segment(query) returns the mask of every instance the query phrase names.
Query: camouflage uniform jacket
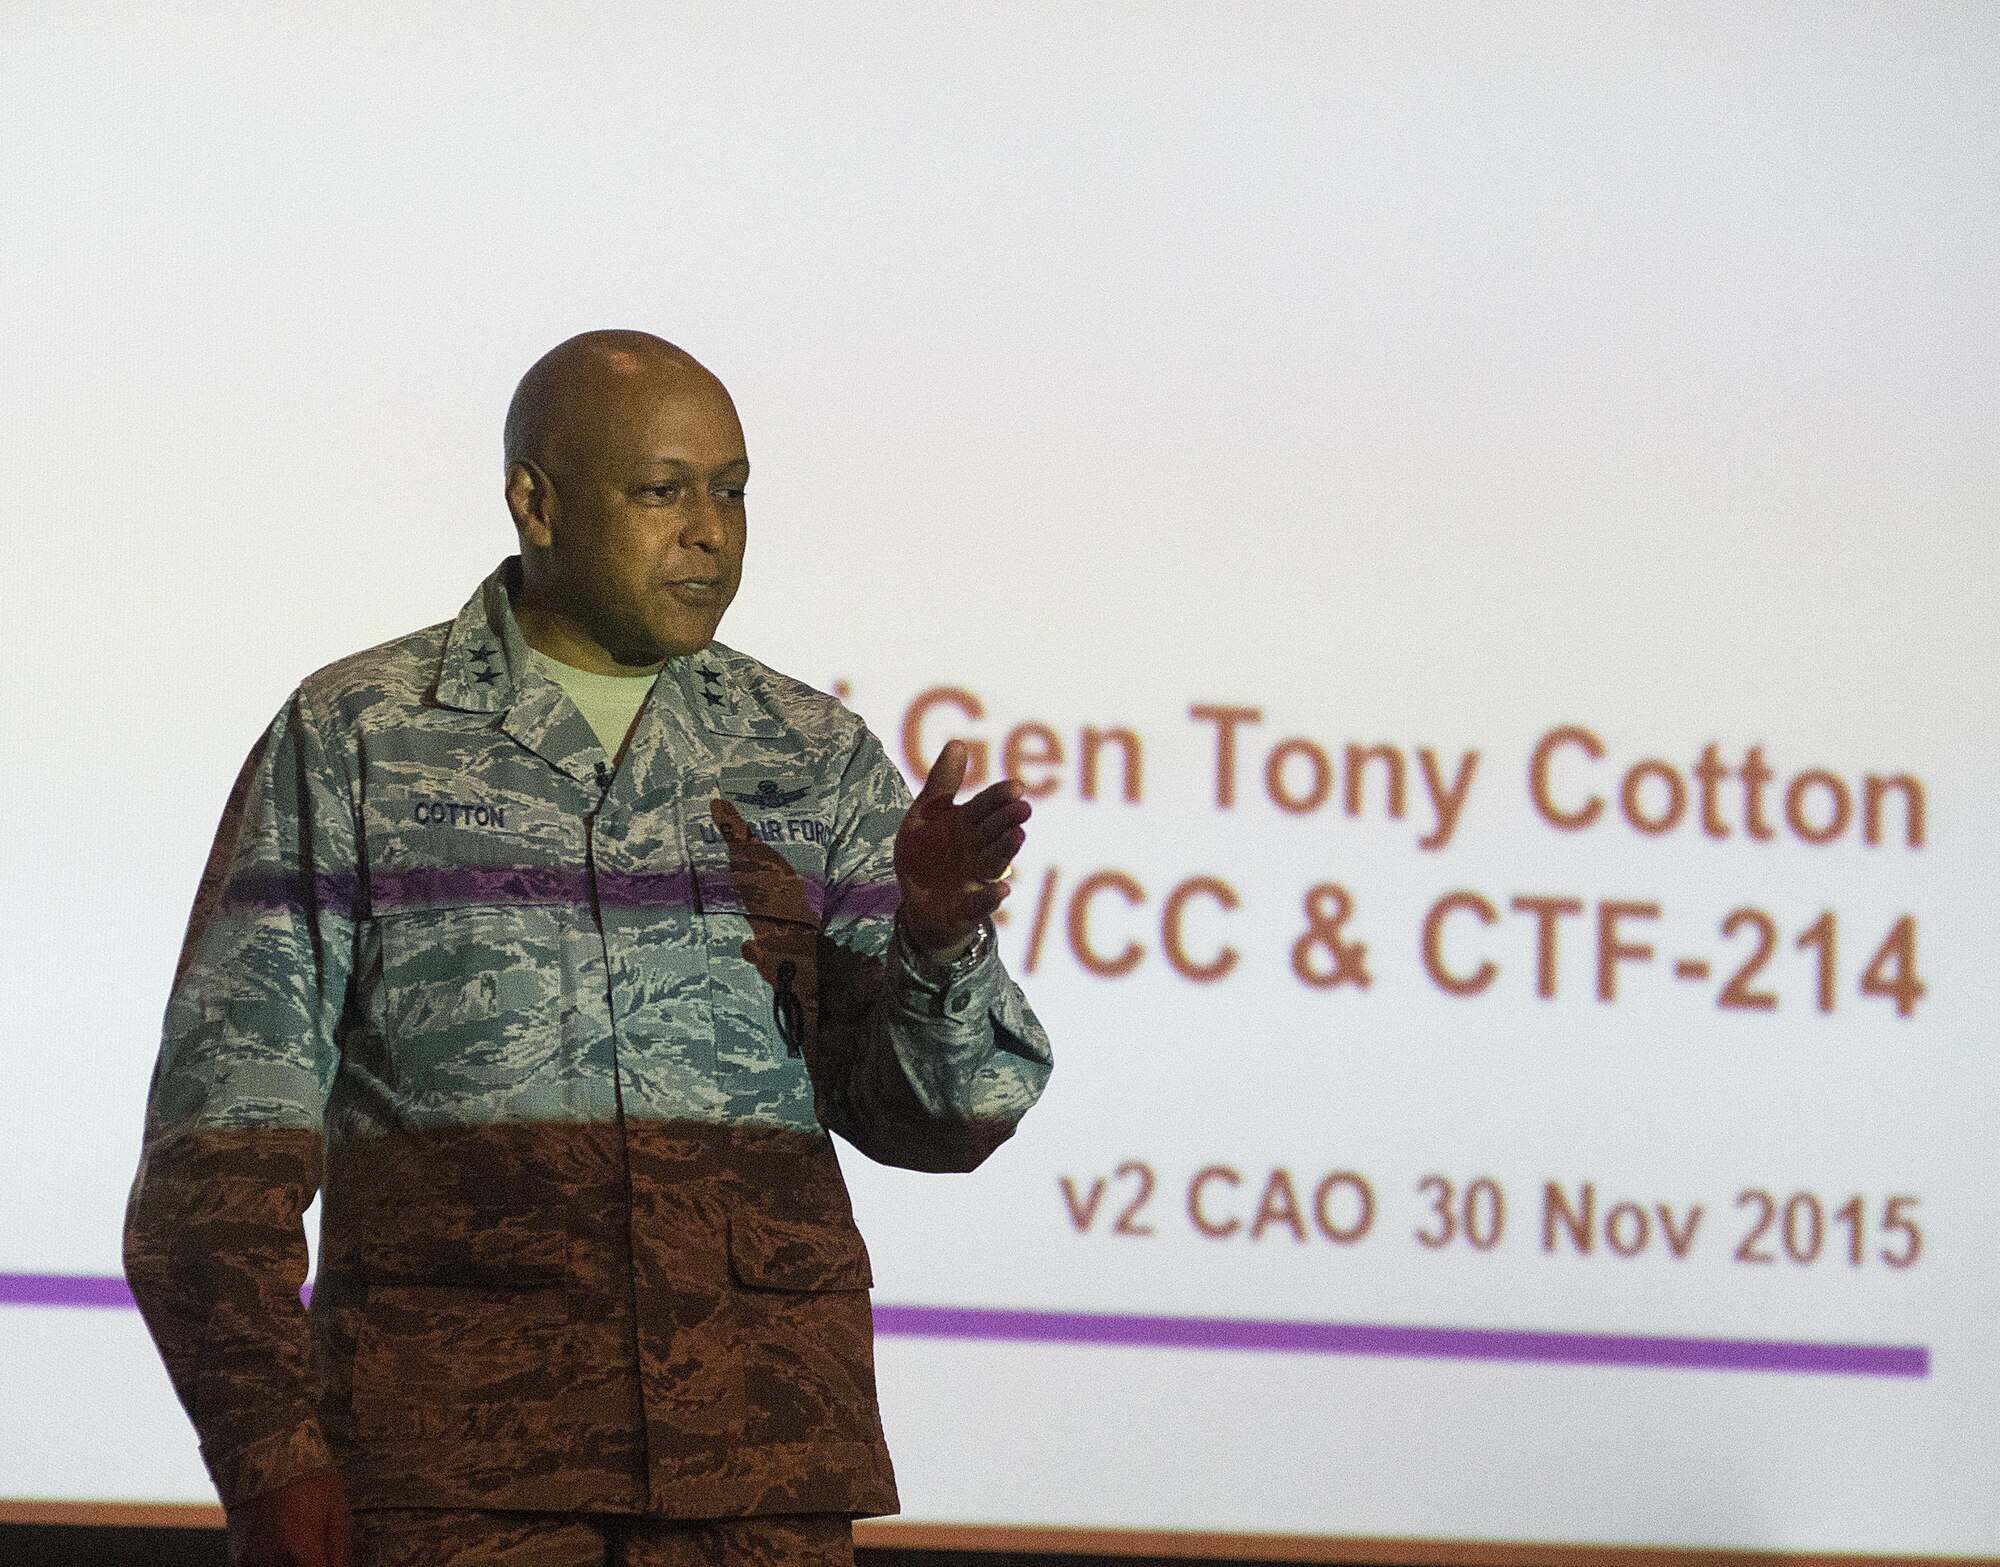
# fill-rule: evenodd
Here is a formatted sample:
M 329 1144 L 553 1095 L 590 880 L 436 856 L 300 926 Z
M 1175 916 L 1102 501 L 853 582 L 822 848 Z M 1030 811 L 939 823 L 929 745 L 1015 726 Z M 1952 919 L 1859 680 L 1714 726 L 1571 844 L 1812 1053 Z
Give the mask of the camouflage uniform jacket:
M 719 644 L 668 662 L 616 768 L 561 688 L 531 668 L 508 602 L 508 562 L 454 620 L 341 661 L 301 684 L 239 775 L 201 885 L 170 1001 L 126 1227 L 126 1270 L 226 1505 L 336 1462 L 359 1505 L 634 1511 L 676 1517 L 896 1509 L 876 1408 L 867 1260 L 828 1131 L 884 1162 L 927 1170 L 968 1170 L 1008 1136 L 1050 1070 L 1047 1036 L 995 957 L 936 984 L 896 937 L 892 844 L 909 792 L 872 734 L 842 705 Z M 301 1214 L 322 1193 L 322 1251 L 308 1312 Z

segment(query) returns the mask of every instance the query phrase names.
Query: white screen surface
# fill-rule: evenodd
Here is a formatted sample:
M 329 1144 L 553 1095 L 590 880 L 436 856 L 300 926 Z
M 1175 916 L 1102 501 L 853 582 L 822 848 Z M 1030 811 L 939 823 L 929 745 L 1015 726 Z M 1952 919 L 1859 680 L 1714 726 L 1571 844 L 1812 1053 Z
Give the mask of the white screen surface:
M 301 674 L 353 649 L 449 616 L 512 542 L 499 496 L 499 416 L 522 368 L 571 331 L 633 324 L 681 341 L 731 385 L 750 439 L 752 544 L 724 640 L 851 699 L 897 756 L 914 702 L 956 687 L 917 727 L 927 755 L 955 732 L 1032 758 L 1057 740 L 1001 946 L 1055 1039 L 1058 1074 L 1017 1138 L 971 1179 L 912 1178 L 845 1160 L 876 1260 L 885 1410 L 910 1516 L 942 1522 L 1986 1554 L 2000 1552 L 1992 1164 L 1995 832 L 1995 27 L 1981 11 L 1361 11 L 1277 7 L 803 11 L 443 8 L 312 22 L 198 12 L 0 21 L 5 249 L 0 429 L 9 551 L 0 1120 L 0 1271 L 13 1281 L 111 1277 L 159 1014 L 200 862 L 240 756 Z M 130 1310 L 25 1303 L 0 1306 L 0 1496 L 202 1500 L 194 1443 Z M 1314 887 L 1342 888 L 1370 982 L 1313 987 L 1291 961 Z M 1132 802 L 1113 740 L 1083 797 L 1084 729 L 1131 731 L 1144 759 Z M 1195 708 L 1238 708 L 1232 804 L 1219 804 L 1218 724 Z M 1754 814 L 1742 770 L 1753 746 L 1772 770 Z M 1434 801 L 1467 779 L 1448 837 Z

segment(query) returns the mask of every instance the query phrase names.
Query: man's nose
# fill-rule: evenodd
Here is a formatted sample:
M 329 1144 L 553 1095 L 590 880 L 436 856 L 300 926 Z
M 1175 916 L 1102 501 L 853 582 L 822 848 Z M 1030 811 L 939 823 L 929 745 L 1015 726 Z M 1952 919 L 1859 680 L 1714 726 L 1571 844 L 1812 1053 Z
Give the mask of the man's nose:
M 683 513 L 679 541 L 684 547 L 701 549 L 713 552 L 722 548 L 728 536 L 720 500 L 713 496 L 703 493 L 695 496 Z

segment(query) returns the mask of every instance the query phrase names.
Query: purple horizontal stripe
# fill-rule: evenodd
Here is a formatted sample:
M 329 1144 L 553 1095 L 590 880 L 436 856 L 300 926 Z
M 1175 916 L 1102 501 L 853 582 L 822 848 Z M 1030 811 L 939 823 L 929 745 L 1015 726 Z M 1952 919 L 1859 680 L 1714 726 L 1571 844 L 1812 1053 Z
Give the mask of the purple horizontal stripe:
M 420 867 L 375 872 L 368 885 L 372 911 L 379 915 L 407 907 L 587 903 L 589 883 L 583 870 L 562 867 L 468 866 Z M 680 877 L 679 901 L 686 902 L 686 875 Z
M 0 1273 L 0 1305 L 76 1308 L 136 1309 L 136 1303 L 127 1283 L 122 1278 L 97 1276 Z M 309 1283 L 301 1289 L 302 1303 L 309 1303 L 313 1287 Z
M 1161 1348 L 1654 1368 L 1923 1378 L 1930 1373 L 1929 1349 L 1919 1346 L 1275 1321 L 1271 1320 L 1048 1312 L 877 1304 L 874 1309 L 875 1330 L 884 1336 Z M 106 1277 L 0 1273 L 0 1305 L 131 1309 L 134 1303 L 124 1280 Z
M 900 885 L 893 879 L 883 881 L 847 884 L 838 894 L 833 905 L 827 912 L 829 918 L 836 915 L 845 919 L 886 918 L 894 915 L 900 906 L 901 896 Z
M 581 868 L 463 865 L 380 870 L 368 880 L 365 911 L 358 878 L 350 872 L 313 876 L 311 896 L 321 907 L 381 915 L 403 909 L 471 906 L 586 905 L 591 895 L 588 874 Z M 694 907 L 692 878 L 686 869 L 653 873 L 601 872 L 597 881 L 600 901 L 610 906 L 685 909 Z M 308 898 L 303 878 L 250 873 L 231 881 L 224 900 L 230 909 L 301 912 Z
M 350 874 L 323 874 L 312 879 L 311 897 L 323 908 L 378 916 L 411 909 L 564 905 L 587 906 L 592 895 L 589 875 L 576 867 L 467 866 L 413 867 L 377 872 L 368 883 L 365 910 L 357 878 Z M 779 905 L 768 910 L 774 917 L 805 914 L 820 920 L 826 905 L 827 887 L 822 876 L 792 872 L 749 875 L 733 870 L 703 871 L 698 880 L 688 869 L 656 872 L 599 871 L 596 892 L 602 907 L 659 911 L 736 911 L 745 907 L 744 883 L 754 880 L 760 889 L 759 912 L 775 897 Z M 229 885 L 224 902 L 231 910 L 303 913 L 307 899 L 306 883 L 301 878 L 258 874 L 240 876 Z M 843 888 L 838 907 L 849 917 L 893 914 L 899 900 L 899 887 L 893 880 Z
M 591 895 L 590 876 L 581 869 L 554 867 L 461 866 L 412 868 L 375 873 L 369 887 L 372 912 L 378 916 L 406 909 L 556 905 L 588 906 Z M 603 907 L 689 912 L 698 907 L 694 876 L 685 868 L 656 872 L 601 871 L 597 877 L 597 897 Z M 721 895 L 731 880 L 721 875 L 703 878 L 709 904 L 728 903 Z
M 66 1307 L 133 1308 L 135 1304 L 128 1286 L 122 1278 L 90 1276 L 0 1273 L 0 1305 Z
M 1248 1319 L 1015 1311 L 980 1308 L 877 1305 L 873 1316 L 882 1335 L 1114 1346 L 1687 1369 L 1913 1377 L 1929 1375 L 1929 1350 L 1914 1346 L 1301 1322 Z
M 247 872 L 233 876 L 221 893 L 221 907 L 231 913 L 270 912 L 303 913 L 309 901 L 322 909 L 347 912 L 357 907 L 358 877 L 352 873 L 322 873 L 310 877 L 310 889 L 303 876 L 263 872 Z
M 825 904 L 825 883 L 822 877 L 787 872 L 782 879 L 767 874 L 753 879 L 737 876 L 734 872 L 702 871 L 697 878 L 698 896 L 689 906 L 724 913 L 743 910 L 748 918 L 803 918 L 817 923 Z M 619 883 L 629 881 L 640 886 L 657 878 L 613 877 L 601 884 L 606 903 L 617 904 L 623 895 Z M 632 904 L 639 907 L 659 906 L 648 896 Z M 753 887 L 749 902 L 756 905 L 752 913 L 745 893 Z

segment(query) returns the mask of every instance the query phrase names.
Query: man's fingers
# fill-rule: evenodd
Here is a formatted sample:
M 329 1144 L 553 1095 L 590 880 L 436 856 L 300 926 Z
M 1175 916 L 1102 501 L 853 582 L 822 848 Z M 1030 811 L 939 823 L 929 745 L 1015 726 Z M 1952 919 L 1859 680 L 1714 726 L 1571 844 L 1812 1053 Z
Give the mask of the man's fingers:
M 963 782 L 969 759 L 968 749 L 961 740 L 948 741 L 934 762 L 917 798 L 919 803 L 952 802 Z
M 1018 832 L 1031 814 L 1031 808 L 1026 800 L 1016 802 L 981 819 L 968 822 L 967 841 L 980 846 L 990 843 L 1011 832 Z
M 1011 883 L 1004 881 L 983 881 L 968 889 L 961 900 L 961 910 L 967 922 L 975 924 L 987 917 L 1003 903 L 1011 891 Z
M 1027 814 L 1032 812 L 1032 807 L 1023 797 L 1025 787 L 1019 779 L 1005 778 L 983 789 L 960 808 L 973 820 L 979 820 L 994 811 L 1019 804 Z
M 1025 834 L 1016 828 L 976 850 L 970 858 L 971 873 L 980 882 L 992 882 L 1003 875 L 1025 841 Z

